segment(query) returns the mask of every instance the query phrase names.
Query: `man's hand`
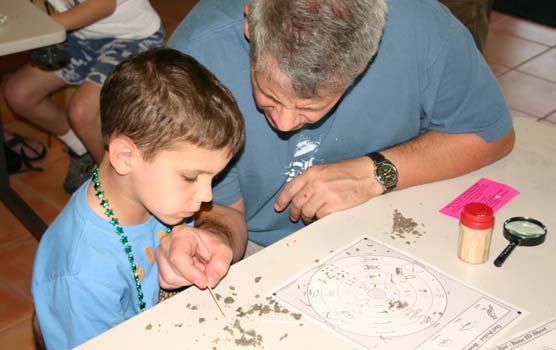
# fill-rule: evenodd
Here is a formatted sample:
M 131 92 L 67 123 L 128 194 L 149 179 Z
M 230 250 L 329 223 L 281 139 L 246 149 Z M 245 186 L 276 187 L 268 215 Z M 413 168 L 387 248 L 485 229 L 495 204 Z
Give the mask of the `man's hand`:
M 200 288 L 206 288 L 208 284 L 213 287 L 225 276 L 232 261 L 233 254 L 230 242 L 226 235 L 209 232 L 199 228 L 194 228 L 183 225 L 173 227 L 172 233 L 162 238 L 156 252 L 156 256 L 159 268 L 159 284 L 166 289 L 173 289 L 194 284 Z
M 208 285 L 214 287 L 226 274 L 231 263 L 237 261 L 243 256 L 247 240 L 247 229 L 243 199 L 227 207 L 205 203 L 197 214 L 195 228 L 183 225 L 175 226 L 170 234 L 160 240 L 160 244 L 156 251 L 156 256 L 159 267 L 159 284 L 166 289 L 173 289 L 194 284 L 203 289 Z
M 275 210 L 282 211 L 290 204 L 290 219 L 295 222 L 301 218 L 304 223 L 308 224 L 333 212 L 353 207 L 366 201 L 382 193 L 384 188 L 373 178 L 373 162 L 367 157 L 360 157 L 327 164 L 317 165 L 311 167 L 287 184 L 278 197 L 274 206 Z
M 399 170 L 396 190 L 459 176 L 489 164 L 501 158 L 510 152 L 515 142 L 515 134 L 512 130 L 496 141 L 487 142 L 478 135 L 471 133 L 451 134 L 434 131 L 429 131 L 407 142 L 381 151 L 385 157 L 393 162 Z M 374 165 L 367 156 L 332 163 L 313 166 L 287 184 L 276 200 L 274 207 L 277 211 L 283 211 L 290 203 L 290 219 L 297 222 L 301 217 L 306 224 L 333 212 L 353 207 L 383 193 L 384 189 L 374 178 Z

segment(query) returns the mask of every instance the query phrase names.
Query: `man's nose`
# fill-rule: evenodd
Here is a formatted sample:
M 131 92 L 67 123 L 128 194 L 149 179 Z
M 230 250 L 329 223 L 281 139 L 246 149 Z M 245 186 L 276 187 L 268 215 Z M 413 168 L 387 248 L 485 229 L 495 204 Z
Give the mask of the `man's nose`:
M 298 124 L 298 120 L 296 110 L 281 106 L 281 107 L 275 109 L 276 116 L 274 119 L 276 126 L 279 130 L 284 132 L 291 131 L 297 128 Z

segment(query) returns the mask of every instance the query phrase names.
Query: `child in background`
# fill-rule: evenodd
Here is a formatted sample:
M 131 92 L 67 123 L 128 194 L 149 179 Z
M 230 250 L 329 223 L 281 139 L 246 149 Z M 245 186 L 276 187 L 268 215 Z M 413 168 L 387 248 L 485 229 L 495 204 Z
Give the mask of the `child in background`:
M 32 281 L 32 290 L 37 317 L 48 349 L 65 349 L 74 347 L 157 303 L 159 290 L 158 273 L 154 253 L 161 237 L 171 230 L 191 229 L 189 258 L 194 266 L 204 272 L 211 260 L 217 259 L 216 252 L 226 250 L 230 266 L 234 236 L 227 238 L 183 225 L 184 218 L 193 217 L 203 203 L 212 200 L 212 181 L 244 143 L 244 122 L 233 96 L 210 72 L 191 57 L 172 49 L 158 48 L 131 57 L 117 66 L 106 80 L 101 93 L 101 122 L 106 151 L 100 166 L 93 171 L 93 177 L 79 188 L 42 238 L 36 255 Z
M 56 136 L 68 146 L 70 157 L 70 162 L 63 189 L 72 194 L 90 175 L 95 163 L 99 164 L 104 151 L 100 128 L 99 105 L 100 89 L 106 77 L 117 63 L 132 54 L 144 51 L 150 48 L 162 46 L 163 34 L 160 18 L 151 6 L 148 0 L 48 0 L 49 4 L 58 12 L 51 16 L 66 29 L 71 61 L 56 71 L 43 70 L 31 63 L 27 64 L 8 78 L 3 90 L 3 95 L 8 105 L 18 114 L 45 130 Z M 71 98 L 66 111 L 51 100 L 51 93 L 68 85 L 78 85 Z

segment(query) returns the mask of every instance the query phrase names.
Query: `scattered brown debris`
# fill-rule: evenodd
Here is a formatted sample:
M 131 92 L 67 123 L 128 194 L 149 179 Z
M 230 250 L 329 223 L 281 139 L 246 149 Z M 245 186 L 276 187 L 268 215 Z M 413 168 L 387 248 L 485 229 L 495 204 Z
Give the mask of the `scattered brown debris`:
M 236 308 L 236 317 L 234 320 L 233 324 L 229 324 L 224 327 L 223 330 L 233 337 L 234 343 L 239 346 L 252 347 L 259 349 L 264 348 L 263 343 L 263 337 L 253 329 L 246 330 L 241 326 L 240 319 L 250 317 L 257 317 L 268 314 L 290 314 L 295 321 L 302 319 L 302 314 L 298 313 L 290 313 L 288 309 L 281 306 L 271 297 L 266 297 L 266 303 L 257 303 L 252 305 L 249 309 L 245 310 L 241 307 Z M 280 341 L 284 340 L 288 335 L 287 333 L 281 336 Z M 214 345 L 223 339 L 218 338 L 213 341 Z M 298 324 L 302 326 L 303 322 Z M 216 347 L 212 350 L 217 350 Z
M 413 238 L 419 238 L 426 233 L 421 231 L 418 223 L 415 222 L 414 219 L 405 217 L 396 209 L 393 213 L 393 219 L 392 230 L 389 234 L 392 239 L 403 239 L 407 245 L 411 245 L 410 237 L 407 236 L 412 234 Z M 413 244 L 417 241 L 413 240 Z
M 389 309 L 395 308 L 399 309 L 403 309 L 407 307 L 409 302 L 405 301 L 395 300 L 397 301 L 389 301 Z

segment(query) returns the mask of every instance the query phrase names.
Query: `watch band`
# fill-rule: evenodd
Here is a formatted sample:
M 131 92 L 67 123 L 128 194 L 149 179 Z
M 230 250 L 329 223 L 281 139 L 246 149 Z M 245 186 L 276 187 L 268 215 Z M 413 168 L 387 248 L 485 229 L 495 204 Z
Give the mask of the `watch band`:
M 384 161 L 387 160 L 382 153 L 378 152 L 372 152 L 366 155 L 374 162 L 375 166 Z
M 378 152 L 372 152 L 366 155 L 374 162 L 375 168 L 375 178 L 379 183 L 383 185 L 384 189 L 383 194 L 387 193 L 391 191 L 396 187 L 397 183 L 397 169 L 393 163 L 385 157 L 382 153 Z M 383 167 L 389 167 L 388 171 L 395 177 L 393 179 L 383 178 L 380 175 L 381 171 L 378 169 Z

